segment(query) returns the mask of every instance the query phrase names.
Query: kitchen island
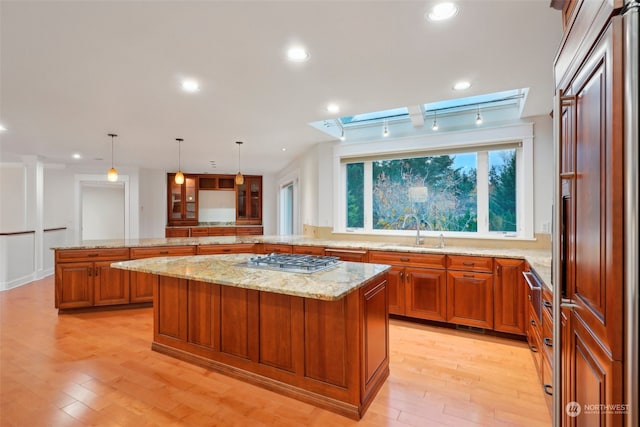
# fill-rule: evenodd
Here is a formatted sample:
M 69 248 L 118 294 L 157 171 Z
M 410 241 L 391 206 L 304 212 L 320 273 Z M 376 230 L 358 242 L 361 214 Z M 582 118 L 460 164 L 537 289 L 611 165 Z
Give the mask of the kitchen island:
M 254 254 L 232 254 L 150 258 L 112 263 L 112 268 L 151 274 L 155 288 L 153 293 L 154 323 L 153 350 L 218 371 L 356 419 L 362 416 L 389 374 L 387 265 L 341 262 L 325 270 L 313 273 L 295 273 L 249 268 L 246 261 Z

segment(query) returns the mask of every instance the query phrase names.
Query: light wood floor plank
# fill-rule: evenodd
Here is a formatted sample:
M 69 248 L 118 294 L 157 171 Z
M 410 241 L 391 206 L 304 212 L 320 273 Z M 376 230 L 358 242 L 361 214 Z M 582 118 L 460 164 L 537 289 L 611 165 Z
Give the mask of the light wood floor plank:
M 435 327 L 392 319 L 390 330 L 390 375 L 361 421 L 357 422 L 316 407 L 152 351 L 152 308 L 66 314 L 59 315 L 53 307 L 53 276 L 0 294 L 0 427 L 63 426 L 280 426 L 395 427 L 550 426 L 550 419 L 530 353 L 525 343 L 481 334 Z

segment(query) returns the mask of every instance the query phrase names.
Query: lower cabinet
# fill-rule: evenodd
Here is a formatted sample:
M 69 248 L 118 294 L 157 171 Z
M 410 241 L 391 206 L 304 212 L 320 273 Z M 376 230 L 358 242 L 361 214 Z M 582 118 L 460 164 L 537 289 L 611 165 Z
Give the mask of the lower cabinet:
M 129 275 L 126 271 L 109 268 L 112 262 L 125 260 L 129 259 L 129 248 L 120 248 L 118 249 L 104 249 L 90 250 L 80 249 L 74 250 L 56 251 L 55 257 L 56 261 L 55 284 L 55 307 L 61 309 L 70 309 L 117 304 L 129 304 Z
M 327 248 L 324 255 L 338 257 L 340 260 L 350 262 L 367 262 L 367 251 L 361 250 L 334 249 Z
M 447 296 L 447 279 L 445 270 L 430 269 L 411 267 L 407 267 L 404 272 L 405 276 L 405 314 L 408 316 L 425 319 L 443 321 L 447 320 L 446 304 Z
M 525 335 L 525 307 L 525 303 L 527 300 L 526 287 L 522 273 L 525 271 L 525 261 L 517 259 L 502 259 L 496 258 L 494 264 L 494 296 L 493 300 L 494 312 L 494 330 L 502 332 Z
M 469 272 L 457 271 L 447 271 L 447 321 L 453 323 L 461 325 L 491 329 L 493 328 L 493 275 L 488 273 Z

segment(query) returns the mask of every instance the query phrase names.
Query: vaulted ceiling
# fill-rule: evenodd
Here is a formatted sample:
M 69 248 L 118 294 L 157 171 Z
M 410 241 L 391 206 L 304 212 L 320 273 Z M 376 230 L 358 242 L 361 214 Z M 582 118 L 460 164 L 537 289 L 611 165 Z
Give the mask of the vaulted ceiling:
M 110 132 L 116 133 L 115 165 L 176 170 L 179 147 L 174 138 L 182 137 L 182 169 L 187 172 L 236 173 L 238 164 L 237 140 L 242 140 L 242 168 L 245 173 L 274 173 L 315 144 L 335 139 L 309 125 L 313 121 L 518 88 L 529 88 L 523 117 L 550 113 L 553 105 L 552 63 L 560 38 L 560 14 L 545 0 L 459 0 L 459 13 L 450 21 L 434 23 L 424 19 L 432 1 L 54 1 L 1 1 L 0 6 L 0 123 L 8 129 L 0 133 L 1 161 L 13 161 L 24 155 L 38 155 L 44 162 L 74 164 L 108 168 L 111 158 Z M 305 63 L 290 63 L 285 52 L 293 44 L 303 45 L 311 55 Z M 187 76 L 200 81 L 200 91 L 191 95 L 180 88 L 180 81 Z M 462 94 L 452 91 L 452 85 L 460 79 L 469 80 L 473 86 Z M 340 113 L 328 113 L 325 106 L 332 101 L 340 105 Z M 82 159 L 71 159 L 72 153 L 81 153 Z

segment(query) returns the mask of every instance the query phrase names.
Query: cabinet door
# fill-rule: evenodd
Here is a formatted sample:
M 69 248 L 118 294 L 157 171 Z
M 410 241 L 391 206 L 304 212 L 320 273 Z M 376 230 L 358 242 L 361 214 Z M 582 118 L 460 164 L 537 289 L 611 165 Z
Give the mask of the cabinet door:
M 391 266 L 390 270 L 388 270 L 388 289 L 389 313 L 392 314 L 405 315 L 405 268 L 398 266 Z
M 110 268 L 111 261 L 106 262 L 98 262 L 94 263 L 94 273 L 93 277 L 94 293 L 94 305 L 104 305 L 125 304 L 129 304 L 129 271 L 125 270 Z
M 406 315 L 419 318 L 442 321 L 447 321 L 447 316 L 446 303 L 447 297 L 446 272 L 442 270 L 415 268 L 406 268 L 406 274 L 405 295 Z
M 236 186 L 236 223 L 241 225 L 244 224 L 258 225 L 262 224 L 262 176 L 245 176 L 244 183 Z
M 169 225 L 196 225 L 198 221 L 198 175 L 185 175 L 185 182 L 179 185 L 175 183 L 175 174 L 167 174 L 167 206 L 168 208 L 167 221 Z
M 525 314 L 526 290 L 523 275 L 525 261 L 516 259 L 499 259 L 495 258 L 495 263 L 494 286 L 494 330 L 504 332 L 525 335 Z
M 484 273 L 476 273 L 457 271 L 448 271 L 447 284 L 447 320 L 452 323 L 491 329 L 493 325 L 493 275 Z
M 55 277 L 56 283 L 56 307 L 60 309 L 85 307 L 89 307 L 93 306 L 94 296 L 93 282 L 94 266 L 93 262 L 78 262 L 76 263 L 58 263 L 56 266 L 56 273 Z
M 134 303 L 153 302 L 153 291 L 157 280 L 157 276 L 152 274 L 130 271 L 129 281 L 130 283 L 130 302 Z

